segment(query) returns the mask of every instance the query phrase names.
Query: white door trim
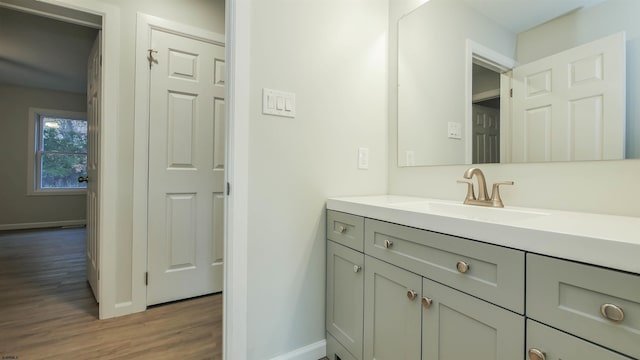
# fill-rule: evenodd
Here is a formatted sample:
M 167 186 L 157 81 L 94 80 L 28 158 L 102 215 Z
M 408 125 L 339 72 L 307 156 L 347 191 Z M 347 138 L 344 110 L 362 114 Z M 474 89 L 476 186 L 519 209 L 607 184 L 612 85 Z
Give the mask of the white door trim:
M 117 152 L 114 150 L 118 148 L 117 126 L 119 105 L 120 51 L 120 9 L 116 6 L 108 4 L 98 0 L 38 0 L 46 3 L 102 16 L 102 37 L 103 55 L 101 109 L 100 150 L 99 171 L 100 175 L 98 192 L 100 208 L 98 221 L 99 225 L 100 257 L 100 281 L 99 318 L 104 319 L 131 312 L 117 303 L 117 285 L 116 274 L 118 267 L 116 243 L 117 213 L 118 184 L 117 177 L 113 175 L 118 173 Z
M 149 84 L 150 78 L 149 63 L 146 57 L 150 45 L 152 29 L 160 30 L 201 41 L 224 46 L 225 39 L 223 35 L 142 13 L 137 13 L 136 54 L 134 144 L 133 204 L 133 233 L 132 256 L 132 302 L 134 307 L 142 311 L 146 308 L 147 300 L 146 287 L 143 280 L 147 267 L 148 233 L 147 235 L 148 210 L 147 206 L 148 200 L 149 116 Z
M 249 184 L 249 111 L 251 102 L 250 81 L 250 40 L 251 0 L 226 0 L 225 8 L 226 14 L 226 33 L 228 40 L 226 49 L 227 81 L 225 85 L 227 110 L 226 167 L 225 175 L 227 183 L 231 184 L 232 188 L 225 204 L 225 277 L 223 302 L 224 306 L 223 337 L 223 359 L 244 360 L 248 358 L 248 322 L 247 318 L 248 302 L 248 231 L 248 214 L 249 198 L 248 194 Z

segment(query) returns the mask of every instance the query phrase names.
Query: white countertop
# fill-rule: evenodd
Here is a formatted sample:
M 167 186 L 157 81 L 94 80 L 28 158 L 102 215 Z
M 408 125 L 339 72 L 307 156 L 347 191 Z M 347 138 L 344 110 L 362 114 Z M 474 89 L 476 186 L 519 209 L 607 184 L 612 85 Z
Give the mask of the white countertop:
M 640 218 L 608 215 L 515 207 L 506 206 L 502 209 L 466 205 L 453 201 L 403 196 L 382 195 L 375 196 L 330 198 L 327 202 L 327 209 L 339 211 L 422 229 L 449 234 L 503 246 L 612 268 L 640 274 Z

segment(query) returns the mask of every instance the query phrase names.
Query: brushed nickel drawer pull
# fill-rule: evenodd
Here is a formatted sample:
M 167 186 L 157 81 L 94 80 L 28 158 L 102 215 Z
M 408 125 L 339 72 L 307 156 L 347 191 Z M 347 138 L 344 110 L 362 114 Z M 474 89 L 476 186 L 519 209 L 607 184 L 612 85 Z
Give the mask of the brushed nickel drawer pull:
M 416 298 L 417 294 L 415 291 L 410 289 L 410 290 L 407 291 L 407 295 L 406 293 L 408 299 L 413 301 Z
M 357 265 L 354 265 L 353 267 L 353 271 L 354 273 L 358 273 L 361 269 L 361 266 Z
M 469 264 L 463 261 L 458 261 L 456 265 L 457 270 L 461 273 L 467 273 L 470 267 Z
M 387 239 L 385 240 L 384 241 L 383 246 L 387 249 L 389 249 L 391 246 L 392 248 L 393 242 Z
M 532 348 L 530 350 L 529 348 L 528 355 L 530 360 L 546 360 L 546 354 L 538 349 Z
M 347 229 L 347 227 L 342 225 L 341 224 L 338 228 L 339 233 L 343 234 L 346 233 Z
M 622 322 L 624 319 L 624 312 L 622 308 L 614 304 L 606 303 L 601 306 L 600 311 L 601 315 L 606 319 L 616 322 Z
M 427 297 L 422 297 L 421 303 L 422 301 L 422 306 L 426 309 L 430 308 L 432 304 L 432 299 Z

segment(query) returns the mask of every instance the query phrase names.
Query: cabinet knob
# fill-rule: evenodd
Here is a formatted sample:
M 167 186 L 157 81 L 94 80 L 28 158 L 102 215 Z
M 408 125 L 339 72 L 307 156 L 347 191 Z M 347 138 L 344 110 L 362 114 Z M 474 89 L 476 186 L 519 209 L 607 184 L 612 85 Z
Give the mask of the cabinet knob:
M 354 265 L 353 267 L 353 271 L 354 273 L 358 273 L 361 269 L 361 266 L 357 265 Z
M 342 225 L 341 224 L 338 228 L 339 233 L 345 233 L 347 231 L 347 227 Z
M 463 261 L 458 261 L 456 265 L 457 270 L 461 273 L 466 273 L 469 269 L 470 268 L 469 264 Z
M 387 239 L 385 240 L 384 241 L 383 246 L 388 249 L 389 248 L 393 245 L 393 242 Z
M 600 311 L 602 316 L 606 319 L 616 322 L 620 322 L 624 320 L 624 312 L 622 308 L 616 305 L 608 303 L 606 303 L 601 306 Z
M 422 306 L 427 309 L 432 305 L 432 299 L 427 297 L 422 297 L 421 303 L 422 301 Z
M 407 291 L 407 297 L 409 300 L 413 300 L 417 297 L 417 293 L 413 290 L 411 290 L 411 289 Z
M 546 360 L 546 354 L 538 349 L 532 348 L 530 350 L 529 348 L 528 355 L 530 360 Z

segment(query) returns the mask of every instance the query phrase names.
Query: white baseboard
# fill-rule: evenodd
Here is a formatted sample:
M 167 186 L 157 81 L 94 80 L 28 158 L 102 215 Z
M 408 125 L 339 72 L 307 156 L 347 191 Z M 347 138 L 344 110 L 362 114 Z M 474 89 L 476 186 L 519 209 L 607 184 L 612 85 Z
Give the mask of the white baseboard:
M 326 356 L 326 340 L 324 339 L 314 343 L 310 344 L 292 351 L 288 353 L 272 358 L 271 360 L 317 360 L 322 358 Z
M 28 223 L 6 224 L 0 224 L 0 230 L 13 230 L 30 229 L 45 228 L 56 227 L 75 226 L 79 226 L 86 225 L 86 220 L 82 219 L 83 220 L 74 220 L 56 221 L 44 222 Z

